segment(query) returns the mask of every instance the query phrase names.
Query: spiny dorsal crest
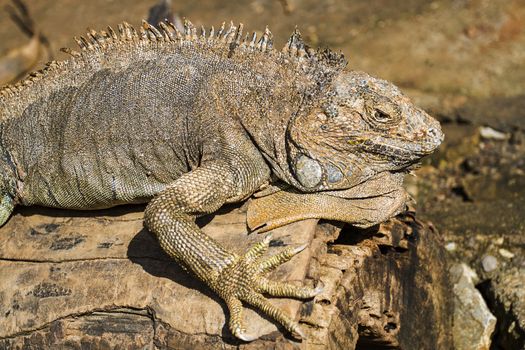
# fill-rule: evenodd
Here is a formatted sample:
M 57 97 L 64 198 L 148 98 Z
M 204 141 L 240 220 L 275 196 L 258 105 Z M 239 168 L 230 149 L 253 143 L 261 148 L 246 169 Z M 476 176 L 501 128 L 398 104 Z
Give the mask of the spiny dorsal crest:
M 338 54 L 329 50 L 317 51 L 310 48 L 303 42 L 300 32 L 296 29 L 280 53 L 273 50 L 272 34 L 267 26 L 259 39 L 254 31 L 251 35 L 247 33 L 243 39 L 243 23 L 235 26 L 232 21 L 227 29 L 224 22 L 217 31 L 213 26 L 206 32 L 204 27 L 200 27 L 200 35 L 197 34 L 197 30 L 189 20 L 184 20 L 184 28 L 181 32 L 174 24 L 168 21 L 159 23 L 157 28 L 143 20 L 138 32 L 133 26 L 126 22 L 119 24 L 116 31 L 108 25 L 107 30 L 96 31 L 89 28 L 86 35 L 74 38 L 82 52 L 67 48 L 60 49 L 75 59 L 82 59 L 83 53 L 96 52 L 102 52 L 108 47 L 125 43 L 143 43 L 147 44 L 195 42 L 206 43 L 227 48 L 229 58 L 238 50 L 245 52 L 259 52 L 278 57 L 292 58 L 301 61 L 307 61 L 321 63 L 321 65 L 313 65 L 312 68 L 330 72 L 337 71 L 343 68 L 346 63 L 342 54 Z M 32 85 L 35 81 L 40 80 L 53 71 L 57 71 L 63 68 L 66 63 L 53 61 L 47 64 L 45 68 L 29 75 L 28 77 L 17 84 L 0 89 L 0 96 L 10 96 L 19 92 L 23 87 Z
M 273 52 L 273 35 L 267 26 L 261 36 L 257 41 L 257 32 L 243 36 L 244 25 L 241 23 L 236 27 L 232 21 L 227 29 L 224 21 L 217 32 L 213 26 L 207 31 L 202 25 L 200 29 L 200 35 L 197 34 L 197 28 L 188 20 L 184 20 L 184 28 L 182 32 L 172 23 L 168 21 L 159 23 L 157 27 L 143 20 L 138 32 L 127 21 L 118 25 L 117 32 L 110 27 L 105 31 L 96 32 L 90 29 L 86 35 L 75 39 L 81 49 L 89 51 L 102 49 L 111 42 L 136 41 L 161 42 L 206 41 L 212 43 L 223 43 L 229 45 L 230 52 L 238 47 L 242 50 L 247 51 Z M 318 60 L 328 58 L 326 51 L 316 51 L 305 44 L 297 27 L 280 53 L 282 55 L 294 58 L 308 58 Z M 330 61 L 344 60 L 341 54 L 337 54 L 330 51 Z M 77 56 L 75 51 L 70 49 L 63 49 L 64 52 Z
M 188 20 L 184 20 L 184 29 L 182 32 L 172 23 L 167 21 L 159 23 L 157 28 L 143 20 L 138 32 L 129 23 L 125 22 L 119 24 L 116 32 L 109 26 L 106 31 L 97 32 L 88 28 L 88 33 L 84 36 L 74 38 L 81 49 L 86 51 L 101 50 L 111 42 L 141 41 L 158 42 L 206 41 L 213 43 L 221 43 L 248 48 L 262 52 L 266 52 L 272 50 L 272 35 L 267 27 L 264 33 L 256 44 L 256 35 L 254 31 L 252 38 L 248 40 L 248 37 L 242 38 L 243 28 L 243 23 L 240 24 L 236 27 L 231 21 L 230 26 L 227 30 L 224 22 L 217 32 L 213 26 L 207 31 L 204 27 L 200 27 L 200 35 L 197 34 L 197 28 Z M 77 56 L 76 51 L 69 49 L 61 49 L 65 52 Z
M 294 56 L 303 57 L 307 55 L 312 56 L 315 52 L 309 48 L 303 41 L 300 33 L 297 26 L 294 31 L 282 50 L 282 52 L 290 56 Z M 307 51 L 311 50 L 311 52 Z

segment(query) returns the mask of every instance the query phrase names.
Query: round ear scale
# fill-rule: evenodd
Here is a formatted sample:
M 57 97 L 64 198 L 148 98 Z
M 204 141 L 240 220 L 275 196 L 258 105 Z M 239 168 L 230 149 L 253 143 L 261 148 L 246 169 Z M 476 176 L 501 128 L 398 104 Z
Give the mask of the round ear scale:
M 319 162 L 303 154 L 302 154 L 297 157 L 295 164 L 295 174 L 299 182 L 306 188 L 311 188 L 315 187 L 320 184 L 323 176 L 323 170 Z
M 340 169 L 333 165 L 329 163 L 326 167 L 327 173 L 327 181 L 332 184 L 340 182 L 343 178 L 344 177 Z

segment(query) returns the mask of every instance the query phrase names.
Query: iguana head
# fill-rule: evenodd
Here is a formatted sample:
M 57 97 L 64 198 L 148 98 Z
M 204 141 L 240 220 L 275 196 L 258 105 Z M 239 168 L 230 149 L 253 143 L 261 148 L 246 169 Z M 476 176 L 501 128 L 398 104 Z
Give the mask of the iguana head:
M 314 103 L 315 106 L 299 113 L 289 124 L 287 141 L 289 172 L 287 181 L 302 191 L 336 190 L 351 188 L 382 172 L 400 172 L 405 171 L 422 158 L 435 150 L 444 138 L 439 122 L 417 107 L 392 84 L 386 81 L 374 78 L 362 72 L 344 71 L 334 78 L 330 91 L 322 100 Z

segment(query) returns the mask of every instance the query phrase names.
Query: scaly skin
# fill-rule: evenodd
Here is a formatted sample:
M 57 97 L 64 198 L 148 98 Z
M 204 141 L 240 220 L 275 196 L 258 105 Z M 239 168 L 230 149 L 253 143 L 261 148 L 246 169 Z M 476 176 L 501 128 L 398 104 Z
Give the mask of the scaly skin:
M 242 323 L 242 301 L 259 308 L 297 336 L 304 335 L 297 323 L 267 301 L 262 295 L 307 298 L 315 296 L 321 289 L 269 281 L 266 274 L 305 248 L 289 247 L 273 257 L 263 257 L 270 240 L 269 236 L 241 255 L 226 250 L 197 227 L 194 218 L 216 211 L 224 204 L 243 200 L 265 186 L 271 185 L 249 210 L 249 226 L 264 231 L 306 218 L 326 218 L 344 221 L 366 227 L 386 219 L 402 210 L 407 196 L 402 188 L 403 174 L 422 157 L 436 149 L 443 137 L 438 123 L 414 105 L 393 85 L 360 72 L 345 71 L 343 58 L 328 51 L 316 52 L 306 47 L 296 30 L 281 53 L 271 49 L 271 33 L 267 29 L 260 40 L 242 40 L 242 26 L 199 36 L 189 21 L 183 34 L 163 24 L 159 30 L 144 22 L 140 35 L 128 24 L 120 25 L 118 32 L 89 32 L 87 38 L 78 38 L 81 52 L 67 50 L 73 57 L 70 61 L 51 63 L 48 68 L 16 86 L 0 90 L 0 224 L 6 222 L 16 204 L 81 209 L 105 208 L 124 203 L 149 202 L 144 217 L 145 226 L 156 235 L 162 248 L 175 260 L 202 280 L 224 299 L 230 312 L 229 328 L 239 339 L 252 340 Z

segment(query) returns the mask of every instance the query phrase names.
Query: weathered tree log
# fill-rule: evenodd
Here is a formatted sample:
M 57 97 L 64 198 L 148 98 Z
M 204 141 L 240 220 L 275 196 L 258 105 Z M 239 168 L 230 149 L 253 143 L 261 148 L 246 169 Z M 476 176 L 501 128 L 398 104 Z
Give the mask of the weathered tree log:
M 451 347 L 451 296 L 441 242 L 437 232 L 406 214 L 369 230 L 341 229 L 329 223 L 318 224 L 315 220 L 303 221 L 274 231 L 270 255 L 287 245 L 310 244 L 307 249 L 273 273 L 272 278 L 310 284 L 320 280 L 325 286 L 323 293 L 313 300 L 304 303 L 288 299 L 272 299 L 273 303 L 299 318 L 309 338 L 298 343 L 265 317 L 250 309 L 244 315 L 250 331 L 257 332 L 262 338 L 251 343 L 243 343 L 233 338 L 227 329 L 224 303 L 205 287 L 171 261 L 160 249 L 156 241 L 142 226 L 142 208 L 121 207 L 112 210 L 80 213 L 37 208 L 22 208 L 0 231 L 0 349 L 88 348 L 93 349 L 166 349 L 292 348 L 325 349 L 352 348 L 447 349 Z M 204 230 L 223 244 L 239 252 L 263 237 L 247 234 L 243 207 L 230 210 L 203 220 Z

